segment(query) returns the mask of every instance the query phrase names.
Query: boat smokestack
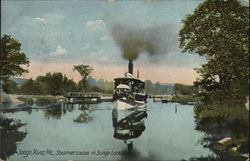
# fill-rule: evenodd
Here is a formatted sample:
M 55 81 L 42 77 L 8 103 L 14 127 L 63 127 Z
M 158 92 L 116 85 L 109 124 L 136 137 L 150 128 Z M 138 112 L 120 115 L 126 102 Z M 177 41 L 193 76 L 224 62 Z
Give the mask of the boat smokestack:
M 133 60 L 130 59 L 129 61 L 128 68 L 128 72 L 131 74 L 133 74 Z

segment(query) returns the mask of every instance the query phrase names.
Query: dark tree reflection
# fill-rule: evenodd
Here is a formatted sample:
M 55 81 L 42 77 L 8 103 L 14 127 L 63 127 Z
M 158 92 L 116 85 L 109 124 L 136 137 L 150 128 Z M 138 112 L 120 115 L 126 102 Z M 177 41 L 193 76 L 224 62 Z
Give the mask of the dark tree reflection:
M 200 131 L 205 132 L 205 136 L 200 140 L 201 145 L 206 148 L 208 148 L 216 155 L 212 155 L 205 157 L 194 157 L 189 159 L 189 161 L 244 161 L 247 159 L 242 157 L 239 154 L 249 153 L 249 142 L 245 142 L 243 138 L 248 139 L 249 135 L 249 128 L 247 124 L 243 124 L 240 122 L 236 120 L 228 119 L 217 119 L 215 120 L 208 120 L 205 122 L 196 123 L 196 130 Z M 218 139 L 219 140 L 229 136 L 236 139 L 228 142 L 224 144 L 218 143 Z M 237 147 L 237 151 L 232 151 L 232 147 Z M 240 144 L 242 146 L 237 146 Z M 241 138 L 242 139 L 237 139 L 237 138 Z
M 4 109 L 0 110 L 2 113 L 13 113 L 11 114 L 18 112 L 24 112 L 22 111 L 29 113 L 27 114 L 31 114 L 32 113 L 32 109 L 28 108 L 10 108 L 8 109 Z
M 0 158 L 4 160 L 5 160 L 15 153 L 17 152 L 17 142 L 19 142 L 23 140 L 26 137 L 27 133 L 28 132 L 24 132 L 18 131 L 19 128 L 25 125 L 19 121 L 17 121 L 13 119 L 5 118 L 4 116 L 0 115 L 0 135 L 1 139 L 0 146 Z
M 78 104 L 79 108 L 78 106 L 78 110 L 82 111 L 82 112 L 75 120 L 74 118 L 74 122 L 81 123 L 87 123 L 92 120 L 92 118 L 90 114 L 92 112 L 92 108 L 91 110 L 89 104 Z
M 82 111 L 89 110 L 89 104 L 79 104 L 79 105 L 78 109 Z
M 74 121 L 74 122 L 81 123 L 87 123 L 92 120 L 92 118 L 88 113 L 84 111 L 84 112 L 79 115 Z
M 50 108 L 44 110 L 44 115 L 46 119 L 51 119 L 49 118 L 57 119 L 61 119 L 61 117 L 69 112 L 71 112 L 75 109 L 73 105 L 74 104 L 65 104 L 61 105 L 57 105 Z

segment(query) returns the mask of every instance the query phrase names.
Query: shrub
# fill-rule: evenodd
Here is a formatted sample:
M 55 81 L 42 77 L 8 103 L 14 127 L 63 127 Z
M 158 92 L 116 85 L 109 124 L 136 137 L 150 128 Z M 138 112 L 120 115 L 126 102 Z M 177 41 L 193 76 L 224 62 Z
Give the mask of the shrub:
M 40 97 L 36 97 L 36 104 L 41 106 L 55 104 L 57 102 L 57 98 L 55 97 L 42 96 Z
M 187 95 L 178 96 L 180 95 L 176 96 L 175 95 L 172 99 L 173 102 L 183 103 L 184 104 L 190 102 L 197 102 L 200 100 L 198 99 L 200 98 Z
M 196 118 L 198 122 L 202 122 L 206 120 L 216 120 L 220 119 L 225 120 L 232 120 L 237 121 L 244 126 L 249 126 L 249 113 L 246 109 L 244 105 L 245 104 L 234 104 L 228 105 L 230 104 L 224 104 L 215 103 L 211 104 L 203 104 L 195 106 L 194 110 L 196 115 Z
M 10 96 L 4 95 L 0 95 L 0 103 L 10 103 L 11 101 L 9 97 Z
M 30 97 L 25 97 L 19 96 L 21 97 L 17 97 L 17 99 L 25 103 L 29 104 L 33 104 L 34 102 L 32 98 Z

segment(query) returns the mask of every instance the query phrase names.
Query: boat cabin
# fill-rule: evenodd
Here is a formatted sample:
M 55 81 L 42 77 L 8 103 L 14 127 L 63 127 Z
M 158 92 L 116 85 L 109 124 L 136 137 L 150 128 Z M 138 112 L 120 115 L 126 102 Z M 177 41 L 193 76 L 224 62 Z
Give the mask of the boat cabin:
M 119 90 L 126 91 L 133 93 L 144 93 L 145 87 L 145 83 L 142 81 L 138 79 L 133 78 L 129 78 L 123 77 L 125 78 L 118 78 L 114 79 L 115 81 L 115 89 L 119 91 Z

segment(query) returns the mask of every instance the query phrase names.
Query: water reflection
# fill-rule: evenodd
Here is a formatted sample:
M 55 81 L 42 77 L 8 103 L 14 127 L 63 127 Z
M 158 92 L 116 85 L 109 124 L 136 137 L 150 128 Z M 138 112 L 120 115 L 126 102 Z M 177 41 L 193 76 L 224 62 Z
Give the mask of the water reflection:
M 32 109 L 28 108 L 10 108 L 6 109 L 2 109 L 0 110 L 2 114 L 3 113 L 12 113 L 12 114 L 16 112 L 20 112 L 23 111 L 28 112 L 26 113 L 31 114 L 32 113 Z
M 74 122 L 81 123 L 88 123 L 91 119 L 92 121 L 92 118 L 88 113 L 84 111 L 84 112 L 79 115 L 74 121 Z
M 117 110 L 117 108 L 113 108 L 112 113 L 112 122 L 113 120 L 114 133 L 113 137 L 120 140 L 123 140 L 125 144 L 126 144 L 128 148 L 128 152 L 131 152 L 133 149 L 133 139 L 138 138 L 146 128 L 144 119 L 145 120 L 146 119 L 148 115 L 147 114 L 146 109 L 142 109 L 138 110 L 139 109 L 129 110 Z M 120 119 L 119 119 L 118 115 L 122 115 L 118 113 L 125 113 L 125 117 Z
M 77 108 L 82 111 L 89 110 L 90 108 L 89 109 L 90 105 L 88 104 L 78 104 L 79 107 Z
M 158 158 L 153 152 L 149 151 L 148 152 L 148 156 L 144 156 L 141 152 L 135 149 L 136 150 L 134 150 L 130 152 L 126 151 L 128 150 L 123 150 L 121 153 L 121 159 L 120 157 L 119 161 L 130 161 L 128 160 L 133 161 L 157 161 L 158 159 Z
M 88 107 L 91 107 L 87 104 L 64 104 L 60 105 L 57 105 L 47 109 L 43 110 L 45 118 L 48 119 L 52 118 L 55 119 L 61 119 L 61 117 L 65 115 L 74 111 L 75 110 L 79 110 L 80 114 L 74 119 L 73 120 L 74 122 L 81 123 L 86 123 L 93 119 L 92 118 L 90 114 L 93 111 Z
M 240 143 L 245 141 L 244 140 L 244 139 L 248 139 L 249 133 L 249 129 L 248 125 L 244 125 L 239 122 L 240 121 L 226 120 L 210 120 L 206 122 L 197 123 L 195 129 L 198 131 L 205 132 L 205 136 L 200 140 L 200 144 L 205 148 L 209 148 L 215 155 L 211 155 L 206 157 L 196 157 L 190 158 L 190 161 L 204 161 L 208 160 L 215 161 L 244 161 L 247 159 L 240 156 L 238 155 L 240 154 L 249 153 L 249 142 L 242 144 Z M 230 136 L 234 138 L 244 138 L 240 140 L 236 140 L 222 144 L 217 141 L 227 137 Z M 233 151 L 232 148 L 233 147 L 237 148 L 237 151 Z
M 23 140 L 26 137 L 27 133 L 28 132 L 24 132 L 18 131 L 19 128 L 25 125 L 19 121 L 17 121 L 13 119 L 6 118 L 0 114 L 0 132 L 1 136 L 0 149 L 0 158 L 4 160 L 5 160 L 11 156 L 13 154 L 17 152 L 17 142 L 19 142 Z M 3 138 L 5 139 L 2 139 Z
M 58 106 L 53 106 L 52 108 L 46 109 L 44 111 L 44 117 L 47 119 L 53 118 L 54 119 L 61 119 L 62 115 L 65 115 L 67 112 L 71 112 L 73 109 L 73 107 L 71 107 L 60 105 L 56 105 Z
M 18 141 L 18 149 L 22 148 L 26 149 L 33 145 L 38 149 L 48 148 L 54 150 L 61 150 L 92 151 L 99 150 L 120 152 L 116 155 L 111 155 L 101 159 L 102 156 L 93 155 L 89 156 L 60 156 L 62 157 L 48 155 L 44 156 L 31 155 L 27 158 L 23 158 L 19 155 L 13 155 L 8 158 L 11 160 L 55 160 L 62 159 L 66 160 L 70 159 L 77 160 L 167 160 L 176 160 L 187 159 L 193 156 L 208 155 L 209 151 L 198 144 L 194 145 L 203 134 L 194 130 L 193 110 L 188 106 L 178 105 L 178 113 L 175 114 L 175 104 L 169 104 L 153 103 L 149 100 L 147 104 L 147 110 L 131 110 L 123 111 L 124 117 L 117 119 L 113 118 L 114 124 L 112 128 L 112 109 L 114 116 L 113 104 L 104 102 L 99 104 L 64 104 L 64 106 L 58 106 L 42 109 L 32 109 L 32 114 L 28 116 L 27 112 L 5 113 L 5 116 L 9 118 L 15 118 L 27 123 L 28 134 L 23 141 Z M 80 115 L 91 119 L 82 123 L 74 122 Z M 128 146 L 122 142 L 132 143 L 128 152 Z M 180 134 L 185 134 L 185 137 L 176 138 Z M 177 151 L 178 146 L 184 151 Z M 11 138 L 7 138 L 8 142 L 12 142 Z M 43 144 L 39 144 L 42 140 Z M 46 133 L 43 132 L 46 128 Z M 23 129 L 22 127 L 19 131 Z
M 74 122 L 81 123 L 87 123 L 92 120 L 92 118 L 90 114 L 93 110 L 94 109 L 90 108 L 90 104 L 78 104 L 78 110 L 82 111 L 82 112 L 74 121 Z

